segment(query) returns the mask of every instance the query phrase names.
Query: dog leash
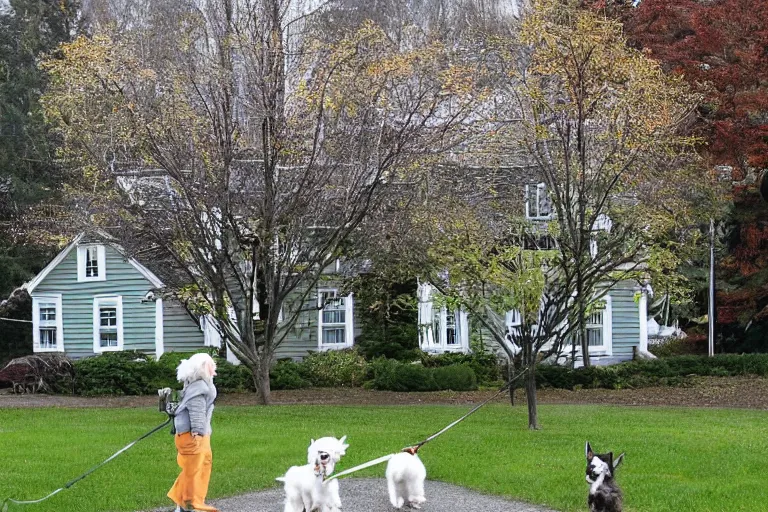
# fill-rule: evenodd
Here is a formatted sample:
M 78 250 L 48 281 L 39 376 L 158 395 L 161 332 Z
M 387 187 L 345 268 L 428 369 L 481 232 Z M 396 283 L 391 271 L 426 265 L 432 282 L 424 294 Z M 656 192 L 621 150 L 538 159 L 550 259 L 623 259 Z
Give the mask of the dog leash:
M 7 512 L 10 504 L 23 505 L 40 503 L 48 499 L 62 491 L 71 487 L 76 483 L 85 478 L 101 467 L 117 457 L 129 449 L 137 443 L 165 427 L 172 421 L 173 417 L 169 415 L 168 419 L 164 422 L 123 447 L 108 458 L 90 469 L 81 475 L 70 481 L 63 486 L 57 489 L 46 496 L 37 500 L 18 500 L 7 498 L 3 501 L 2 512 Z
M 415 455 L 420 448 L 425 444 L 441 435 L 463 421 L 482 407 L 486 405 L 508 389 L 516 380 L 524 375 L 529 370 L 526 368 L 502 387 L 492 396 L 484 401 L 462 416 L 439 431 L 431 435 L 422 441 L 414 445 L 405 448 L 400 451 Z M 333 475 L 324 480 L 324 483 L 382 463 L 388 461 L 397 454 L 392 453 L 364 463 Z

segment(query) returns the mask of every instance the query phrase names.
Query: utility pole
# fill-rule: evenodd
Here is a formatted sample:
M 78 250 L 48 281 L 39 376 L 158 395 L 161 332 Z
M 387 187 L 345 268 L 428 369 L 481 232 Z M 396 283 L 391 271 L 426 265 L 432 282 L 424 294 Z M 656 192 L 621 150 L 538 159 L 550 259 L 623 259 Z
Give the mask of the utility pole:
M 710 261 L 709 286 L 708 331 L 708 354 L 711 358 L 714 354 L 714 339 L 715 331 L 714 327 L 715 317 L 715 275 L 714 254 L 715 238 L 714 219 L 710 218 Z

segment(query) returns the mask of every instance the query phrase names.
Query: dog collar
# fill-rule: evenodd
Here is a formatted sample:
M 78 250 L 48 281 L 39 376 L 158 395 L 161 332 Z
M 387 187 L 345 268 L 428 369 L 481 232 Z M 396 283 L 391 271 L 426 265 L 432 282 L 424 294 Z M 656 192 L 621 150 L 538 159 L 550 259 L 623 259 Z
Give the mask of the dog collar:
M 418 445 L 416 446 L 414 446 L 406 448 L 403 449 L 402 452 L 411 454 L 412 455 L 416 455 L 418 451 L 419 447 Z

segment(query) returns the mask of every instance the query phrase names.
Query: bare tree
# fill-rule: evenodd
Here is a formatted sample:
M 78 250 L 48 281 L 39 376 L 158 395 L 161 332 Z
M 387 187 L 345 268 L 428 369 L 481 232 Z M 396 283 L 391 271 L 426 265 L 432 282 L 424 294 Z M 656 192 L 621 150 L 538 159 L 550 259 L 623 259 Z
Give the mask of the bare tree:
M 308 35 L 286 42 L 286 26 L 298 16 L 287 0 L 214 0 L 157 8 L 123 34 L 103 32 L 61 48 L 63 58 L 47 62 L 55 84 L 46 99 L 49 116 L 57 122 L 66 143 L 64 156 L 81 170 L 79 193 L 87 191 L 89 214 L 103 224 L 121 227 L 123 242 L 135 254 L 167 264 L 179 276 L 171 291 L 201 312 L 214 313 L 229 348 L 252 371 L 261 402 L 270 402 L 269 371 L 276 350 L 307 306 L 322 270 L 341 255 L 354 256 L 355 248 L 348 243 L 364 221 L 398 189 L 393 185 L 460 140 L 473 102 L 473 74 L 467 65 L 457 64 L 455 53 L 437 43 L 402 50 L 370 22 L 323 45 Z
M 543 190 L 530 190 L 548 203 L 544 208 L 531 197 L 540 217 L 554 226 L 560 255 L 556 263 L 563 278 L 574 281 L 576 306 L 571 322 L 578 324 L 572 355 L 575 362 L 578 345 L 585 365 L 590 366 L 586 323 L 590 303 L 599 298 L 602 289 L 648 264 L 648 255 L 659 234 L 689 224 L 696 211 L 690 205 L 707 199 L 708 179 L 701 177 L 694 150 L 695 140 L 683 134 L 698 99 L 678 78 L 666 76 L 656 62 L 628 47 L 618 23 L 558 2 L 541 1 L 523 22 L 519 39 L 494 45 L 495 64 L 514 76 L 502 93 L 509 101 L 501 102 L 507 114 L 498 129 L 506 135 L 499 138 L 509 147 L 516 145 L 522 149 L 524 161 L 536 168 Z

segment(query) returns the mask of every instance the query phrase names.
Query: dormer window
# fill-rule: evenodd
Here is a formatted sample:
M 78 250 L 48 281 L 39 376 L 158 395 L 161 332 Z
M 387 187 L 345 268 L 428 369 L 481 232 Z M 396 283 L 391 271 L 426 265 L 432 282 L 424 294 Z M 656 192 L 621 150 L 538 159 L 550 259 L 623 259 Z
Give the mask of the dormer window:
M 105 249 L 103 245 L 88 245 L 77 247 L 78 279 L 79 282 L 88 281 L 102 281 L 106 280 L 105 256 Z
M 551 200 L 545 183 L 540 183 L 535 185 L 526 185 L 525 190 L 525 211 L 527 219 L 542 220 L 546 220 L 551 219 L 552 212 Z

